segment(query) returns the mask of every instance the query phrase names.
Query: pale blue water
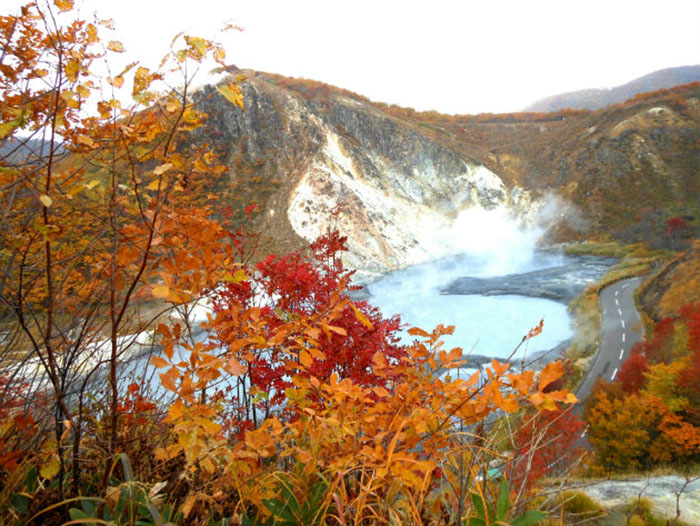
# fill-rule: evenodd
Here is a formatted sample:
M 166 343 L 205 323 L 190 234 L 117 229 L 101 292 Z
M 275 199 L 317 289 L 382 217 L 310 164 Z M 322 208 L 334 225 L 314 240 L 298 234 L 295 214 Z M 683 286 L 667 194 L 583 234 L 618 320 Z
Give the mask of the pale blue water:
M 486 277 L 532 271 L 562 265 L 567 259 L 563 255 L 540 253 L 517 261 L 512 259 L 494 264 L 492 259 L 470 255 L 453 256 L 387 274 L 365 287 L 369 303 L 379 308 L 387 316 L 400 313 L 407 327 L 417 326 L 429 332 L 438 324 L 456 326 L 455 334 L 444 338 L 446 349 L 461 347 L 465 353 L 518 361 L 531 356 L 530 353 L 551 349 L 573 336 L 565 304 L 544 299 L 512 295 L 505 296 L 451 295 L 441 294 L 440 290 L 456 278 L 466 276 Z M 153 391 L 168 396 L 159 385 L 158 377 L 152 367 L 144 367 L 146 359 L 138 359 L 123 366 L 123 378 L 139 379 L 142 384 L 150 383 Z M 517 354 L 511 357 L 511 353 L 529 330 L 538 325 L 540 319 L 544 319 L 544 331 L 521 347 Z M 206 333 L 200 333 L 196 340 L 203 341 L 209 337 Z M 407 344 L 414 338 L 403 332 L 403 339 Z M 187 353 L 182 353 L 181 358 L 187 360 Z M 177 355 L 181 354 L 181 349 L 176 349 Z
M 461 347 L 465 353 L 504 358 L 508 357 L 527 332 L 544 318 L 544 329 L 541 335 L 529 340 L 514 358 L 521 359 L 524 351 L 531 352 L 550 349 L 572 336 L 571 321 L 564 304 L 545 299 L 516 296 L 444 295 L 439 290 L 458 276 L 476 276 L 483 277 L 518 272 L 525 272 L 555 266 L 561 263 L 562 256 L 551 254 L 539 254 L 531 259 L 504 266 L 494 267 L 487 262 L 470 256 L 461 256 L 427 263 L 385 275 L 365 288 L 371 295 L 368 301 L 386 315 L 401 314 L 404 322 L 410 326 L 417 326 L 429 332 L 438 324 L 455 325 L 456 329 L 453 335 L 445 338 L 445 348 Z M 404 332 L 403 340 L 408 343 L 413 338 Z

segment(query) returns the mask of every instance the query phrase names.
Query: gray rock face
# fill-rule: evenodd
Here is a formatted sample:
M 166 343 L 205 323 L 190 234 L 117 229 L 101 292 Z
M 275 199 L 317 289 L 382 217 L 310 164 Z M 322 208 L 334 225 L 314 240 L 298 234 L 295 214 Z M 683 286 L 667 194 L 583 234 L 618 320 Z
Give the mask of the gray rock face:
M 307 101 L 296 92 L 279 86 L 254 73 L 240 83 L 244 95 L 245 111 L 231 104 L 212 85 L 204 88 L 194 97 L 197 108 L 209 114 L 208 125 L 202 132 L 229 160 L 229 164 L 264 166 L 256 171 L 256 176 L 283 182 L 273 191 L 250 193 L 254 197 L 263 197 L 262 228 L 274 235 L 289 237 L 290 231 L 306 241 L 313 240 L 333 223 L 348 239 L 349 252 L 344 258 L 347 265 L 358 270 L 359 279 L 426 260 L 437 250 L 431 238 L 435 230 L 450 227 L 461 211 L 473 207 L 492 209 L 502 207 L 523 218 L 534 209 L 528 192 L 506 187 L 498 176 L 479 163 L 437 142 L 418 127 L 395 118 L 359 100 L 339 95 L 324 105 Z M 337 217 L 330 214 L 337 206 L 342 210 Z M 231 179 L 240 177 L 233 167 Z
M 640 496 L 651 501 L 654 513 L 667 518 L 674 518 L 676 514 L 676 506 L 678 497 L 678 506 L 681 512 L 680 519 L 690 525 L 700 525 L 700 478 L 695 477 L 687 486 L 684 478 L 676 476 L 665 476 L 644 479 L 615 480 L 603 481 L 577 488 L 607 508 L 628 504 L 634 501 Z

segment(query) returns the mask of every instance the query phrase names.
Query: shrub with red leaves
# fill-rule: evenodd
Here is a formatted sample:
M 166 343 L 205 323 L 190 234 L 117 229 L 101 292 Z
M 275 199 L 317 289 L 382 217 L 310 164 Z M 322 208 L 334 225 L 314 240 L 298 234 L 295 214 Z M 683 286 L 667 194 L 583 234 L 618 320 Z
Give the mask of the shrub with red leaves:
M 526 490 L 544 476 L 565 472 L 582 454 L 583 450 L 579 444 L 579 440 L 584 424 L 571 407 L 565 410 L 545 411 L 523 415 L 522 422 L 515 438 L 515 452 L 512 462 L 506 467 L 506 474 L 512 488 L 518 488 L 522 487 Z
M 248 279 L 227 284 L 215 293 L 214 309 L 217 314 L 236 311 L 254 306 L 260 307 L 260 315 L 270 332 L 295 316 L 327 312 L 339 301 L 338 291 L 345 291 L 352 272 L 343 268 L 339 253 L 346 249 L 346 239 L 336 231 L 328 231 L 306 249 L 279 256 L 273 254 L 256 264 L 241 267 Z M 380 311 L 364 301 L 354 301 L 344 306 L 337 315 L 330 330 L 319 331 L 318 342 L 324 358 L 315 357 L 309 367 L 297 374 L 326 381 L 333 373 L 364 386 L 385 385 L 386 379 L 375 376 L 372 371 L 372 358 L 377 352 L 396 362 L 405 357 L 405 348 L 399 344 L 400 317 L 384 318 Z M 237 388 L 229 387 L 223 396 L 235 399 L 230 413 L 231 427 L 239 432 L 256 426 L 257 416 L 266 416 L 272 408 L 282 406 L 286 398 L 285 390 L 292 385 L 290 375 L 284 364 L 286 348 L 284 343 L 257 353 L 247 361 L 246 384 L 239 384 Z M 232 238 L 240 241 L 241 255 L 244 251 L 245 241 L 238 233 L 232 233 Z M 231 335 L 220 334 L 221 341 L 232 341 Z

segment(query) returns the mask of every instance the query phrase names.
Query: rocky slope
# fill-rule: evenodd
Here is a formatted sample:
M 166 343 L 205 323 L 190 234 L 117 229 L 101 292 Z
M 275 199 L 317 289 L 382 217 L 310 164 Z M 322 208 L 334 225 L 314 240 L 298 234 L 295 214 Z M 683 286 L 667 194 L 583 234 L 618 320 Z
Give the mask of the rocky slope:
M 345 262 L 367 277 L 450 252 L 450 240 L 440 239 L 434 233 L 456 227 L 461 212 L 470 209 L 500 209 L 526 223 L 532 223 L 554 195 L 556 224 L 548 233 L 548 241 L 566 241 L 614 236 L 631 242 L 650 234 L 642 216 L 652 209 L 657 220 L 654 226 L 662 236 L 666 217 L 682 214 L 691 229 L 697 228 L 700 211 L 700 89 L 697 84 L 654 93 L 600 111 L 533 114 L 450 116 L 378 104 L 357 95 L 321 83 L 248 71 L 238 78 L 245 99 L 245 111 L 229 103 L 214 86 L 202 88 L 194 97 L 198 107 L 209 114 L 208 125 L 198 133 L 198 139 L 214 145 L 231 169 L 228 177 L 213 184 L 222 206 L 231 205 L 235 217 L 242 220 L 244 206 L 255 201 L 259 206 L 254 225 L 266 234 L 265 251 L 282 251 L 299 247 L 334 223 L 348 237 L 350 250 Z M 331 213 L 339 204 L 342 211 L 336 216 Z
M 518 114 L 495 116 L 446 116 L 419 114 L 415 117 L 443 132 L 445 139 L 454 142 L 480 160 L 493 172 L 532 193 L 552 192 L 568 204 L 568 222 L 562 222 L 550 235 L 550 239 L 564 241 L 613 237 L 628 242 L 664 235 L 667 218 L 681 215 L 697 235 L 700 207 L 700 86 L 696 83 L 663 92 L 647 94 L 622 104 L 592 112 L 549 114 Z
M 503 208 L 526 221 L 538 207 L 525 191 L 504 181 L 480 162 L 422 132 L 418 126 L 392 116 L 358 98 L 342 95 L 335 96 L 323 105 L 305 99 L 299 92 L 278 86 L 262 75 L 250 71 L 241 83 L 245 102 L 244 112 L 231 104 L 212 86 L 204 88 L 195 96 L 198 107 L 210 115 L 200 138 L 213 143 L 231 166 L 228 199 L 239 204 L 237 210 L 251 201 L 260 205 L 256 226 L 268 235 L 268 250 L 284 250 L 303 240 L 312 241 L 332 223 L 348 238 L 349 251 L 345 263 L 352 268 L 359 269 L 365 278 L 393 269 L 424 261 L 437 253 L 449 253 L 449 247 L 435 245 L 434 231 L 450 228 L 462 210 L 475 207 L 485 209 Z M 341 212 L 334 216 L 333 211 L 339 207 Z
M 634 505 L 641 498 L 646 499 L 651 503 L 654 514 L 668 519 L 674 519 L 680 509 L 680 519 L 687 525 L 700 525 L 700 478 L 694 476 L 688 479 L 678 476 L 662 476 L 655 477 L 630 479 L 626 480 L 610 480 L 588 483 L 576 489 L 592 498 L 599 504 L 609 509 L 625 505 Z

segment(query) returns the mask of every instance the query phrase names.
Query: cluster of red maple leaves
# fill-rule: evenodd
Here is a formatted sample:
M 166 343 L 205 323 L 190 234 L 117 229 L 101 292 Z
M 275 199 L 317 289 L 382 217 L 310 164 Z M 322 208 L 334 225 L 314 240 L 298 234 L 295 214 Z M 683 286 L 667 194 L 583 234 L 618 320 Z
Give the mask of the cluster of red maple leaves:
M 225 284 L 215 292 L 214 311 L 218 314 L 236 304 L 244 308 L 260 307 L 260 315 L 271 332 L 297 315 L 311 315 L 328 311 L 337 299 L 338 291 L 358 289 L 348 284 L 353 272 L 344 268 L 339 254 L 346 249 L 346 238 L 333 229 L 319 237 L 306 248 L 280 256 L 272 254 L 255 264 L 244 264 L 241 269 L 246 276 L 255 278 Z M 361 386 L 376 386 L 385 384 L 386 378 L 378 378 L 372 371 L 373 357 L 378 353 L 391 360 L 398 361 L 406 357 L 405 347 L 400 342 L 401 321 L 399 316 L 386 317 L 377 309 L 365 301 L 354 301 L 347 304 L 333 321 L 333 326 L 319 335 L 319 348 L 325 358 L 316 360 L 296 374 L 325 381 L 334 373 Z M 285 390 L 292 385 L 292 379 L 284 364 L 284 346 L 279 346 L 260 352 L 248 363 L 247 380 L 253 393 L 265 393 L 254 402 L 261 414 L 267 414 L 271 408 L 283 406 L 286 398 Z M 234 403 L 228 426 L 241 432 L 255 427 L 256 416 L 242 403 Z M 231 233 L 235 246 L 245 253 L 245 247 L 256 235 L 236 231 Z

